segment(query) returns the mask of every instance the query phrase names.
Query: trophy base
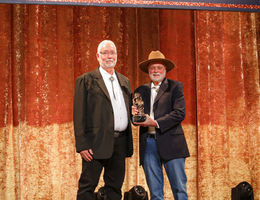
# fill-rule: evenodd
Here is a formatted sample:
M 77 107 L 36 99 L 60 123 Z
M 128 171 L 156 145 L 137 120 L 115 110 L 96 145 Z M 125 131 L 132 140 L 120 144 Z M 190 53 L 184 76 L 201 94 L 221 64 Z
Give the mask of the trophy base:
M 146 116 L 144 115 L 135 115 L 132 117 L 132 121 L 135 122 L 144 122 L 146 120 Z

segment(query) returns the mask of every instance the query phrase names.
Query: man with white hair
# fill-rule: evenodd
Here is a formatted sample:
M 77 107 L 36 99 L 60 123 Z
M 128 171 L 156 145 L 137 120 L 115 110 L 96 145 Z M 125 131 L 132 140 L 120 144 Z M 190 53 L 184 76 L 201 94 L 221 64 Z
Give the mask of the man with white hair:
M 126 77 L 114 70 L 117 62 L 117 52 L 115 44 L 109 40 L 104 40 L 98 46 L 96 57 L 100 64 L 99 68 L 94 71 L 86 73 L 77 78 L 75 86 L 74 105 L 74 111 L 73 115 L 74 121 L 74 129 L 76 145 L 76 151 L 82 156 L 82 170 L 78 185 L 77 200 L 95 200 L 94 192 L 99 180 L 102 171 L 104 168 L 104 190 L 105 194 L 109 200 L 120 200 L 122 196 L 121 189 L 124 180 L 125 172 L 125 158 L 133 155 L 133 144 L 130 117 L 131 95 L 131 89 L 129 81 Z
M 136 88 L 135 93 L 139 93 L 144 102 L 144 112 L 146 115 L 146 120 L 143 122 L 133 123 L 141 126 L 139 130 L 140 144 L 140 163 L 144 170 L 151 197 L 151 200 L 164 200 L 164 180 L 162 167 L 163 165 L 170 183 L 175 200 L 187 200 L 188 198 L 186 187 L 187 178 L 185 172 L 185 158 L 189 156 L 189 152 L 183 130 L 181 124 L 185 117 L 185 103 L 182 83 L 177 81 L 165 78 L 167 72 L 173 69 L 175 65 L 171 60 L 166 59 L 164 55 L 159 51 L 152 51 L 149 55 L 148 59 L 140 63 L 139 66 L 141 70 L 149 75 L 151 82 Z M 136 107 L 132 106 L 132 114 L 139 113 Z

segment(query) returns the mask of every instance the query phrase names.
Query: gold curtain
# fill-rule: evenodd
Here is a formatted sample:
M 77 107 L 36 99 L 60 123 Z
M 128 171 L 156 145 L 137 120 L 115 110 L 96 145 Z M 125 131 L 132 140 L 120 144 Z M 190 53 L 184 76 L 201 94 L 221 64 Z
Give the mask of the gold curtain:
M 188 179 L 188 183 L 187 187 L 188 191 L 189 199 L 199 199 L 197 195 L 197 153 L 198 149 L 197 142 L 196 113 L 196 99 L 195 64 L 194 34 L 194 30 L 193 26 L 194 22 L 194 11 L 184 11 L 162 10 L 159 15 L 160 17 L 159 27 L 160 33 L 160 48 L 167 58 L 171 58 L 174 62 L 176 66 L 173 70 L 167 73 L 167 77 L 181 81 L 184 86 L 184 90 L 186 109 L 186 115 L 185 119 L 182 123 L 187 141 L 191 156 L 186 161 L 186 171 Z M 169 200 L 173 199 L 172 194 L 168 180 L 165 178 L 166 185 L 165 192 L 165 199 Z
M 260 199 L 260 148 L 260 128 L 259 67 L 259 13 L 214 12 L 197 12 L 195 18 L 196 22 L 195 26 L 196 40 L 196 80 L 197 102 L 198 154 L 198 195 L 206 199 L 219 199 L 220 195 L 224 199 L 230 199 L 230 188 L 243 181 L 251 183 L 254 189 L 255 199 Z
M 149 80 L 147 76 L 137 68 L 137 64 L 146 58 L 151 50 L 160 49 L 166 56 L 174 61 L 177 67 L 166 76 L 183 82 L 186 102 L 186 118 L 183 125 L 191 154 L 186 163 L 186 168 L 188 179 L 188 192 L 191 200 L 225 200 L 231 198 L 231 188 L 244 180 L 253 185 L 256 200 L 260 200 L 259 129 L 260 124 L 259 83 L 259 13 L 253 13 L 175 10 L 65 6 L 23 5 L 0 4 L 0 81 L 0 92 L 1 96 L 0 113 L 0 198 L 5 200 L 14 199 L 75 199 L 77 183 L 81 168 L 81 159 L 75 152 L 72 120 L 74 84 L 76 77 L 83 73 L 96 69 L 98 65 L 95 56 L 97 45 L 102 39 L 111 39 L 116 43 L 119 55 L 117 67 L 118 71 L 129 77 L 133 89 Z M 138 184 L 147 188 L 143 172 L 139 165 L 138 150 L 138 133 L 134 126 L 134 152 L 133 158 L 127 159 L 126 175 L 123 192 Z M 168 181 L 165 178 L 165 200 L 173 199 Z

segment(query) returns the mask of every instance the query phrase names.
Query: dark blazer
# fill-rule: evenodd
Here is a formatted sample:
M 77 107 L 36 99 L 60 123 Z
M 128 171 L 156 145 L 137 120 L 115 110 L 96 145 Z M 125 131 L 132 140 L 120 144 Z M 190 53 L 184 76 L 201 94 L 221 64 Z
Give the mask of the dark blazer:
M 182 158 L 189 157 L 189 152 L 183 130 L 181 124 L 185 117 L 185 103 L 182 83 L 168 79 L 164 79 L 162 82 L 157 95 L 155 99 L 153 107 L 155 120 L 159 123 L 159 128 L 156 128 L 156 140 L 160 157 L 165 161 L 178 158 Z M 150 114 L 151 83 L 140 86 L 136 89 L 134 93 L 140 93 L 144 102 L 144 111 L 146 114 Z M 147 133 L 148 127 L 140 127 L 140 141 L 140 164 L 142 165 L 143 163 L 146 144 Z
M 93 152 L 93 157 L 96 159 L 106 159 L 111 157 L 113 152 L 114 138 L 113 136 L 114 132 L 114 119 L 113 110 L 108 91 L 106 87 L 99 69 L 88 73 L 86 73 L 77 78 L 75 86 L 74 105 L 74 110 L 73 114 L 74 122 L 74 129 L 76 144 L 76 151 L 79 152 L 92 148 Z M 133 143 L 131 126 L 130 119 L 131 93 L 131 89 L 129 81 L 126 77 L 119 73 L 116 74 L 120 84 L 126 105 L 129 120 L 128 127 L 126 131 L 127 136 L 126 157 L 130 157 L 133 153 Z

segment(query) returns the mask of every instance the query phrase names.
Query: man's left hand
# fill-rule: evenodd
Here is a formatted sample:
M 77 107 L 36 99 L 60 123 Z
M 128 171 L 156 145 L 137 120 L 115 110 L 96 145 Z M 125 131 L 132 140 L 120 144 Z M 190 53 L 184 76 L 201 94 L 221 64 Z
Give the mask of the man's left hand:
M 147 113 L 146 115 L 146 120 L 143 122 L 134 122 L 135 125 L 138 125 L 146 127 L 150 126 L 153 127 L 157 127 L 157 124 L 155 120 L 151 118 Z

